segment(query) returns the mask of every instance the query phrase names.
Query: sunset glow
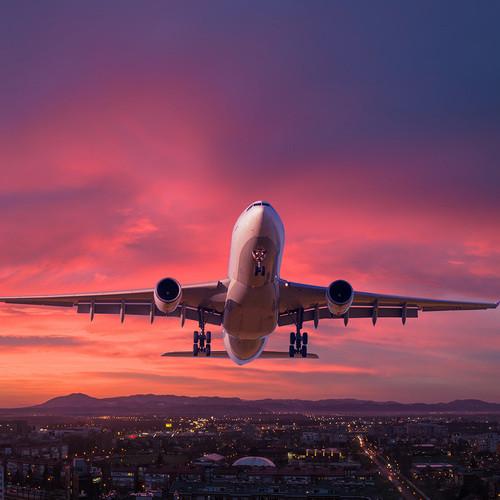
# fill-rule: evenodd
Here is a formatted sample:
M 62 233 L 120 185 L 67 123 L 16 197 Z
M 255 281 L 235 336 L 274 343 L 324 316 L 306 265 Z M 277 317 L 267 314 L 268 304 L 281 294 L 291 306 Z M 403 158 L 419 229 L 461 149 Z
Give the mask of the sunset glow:
M 183 284 L 226 277 L 231 230 L 238 215 L 254 199 L 269 199 L 285 223 L 286 239 L 282 276 L 288 280 L 325 285 L 337 278 L 347 279 L 358 290 L 465 299 L 500 300 L 500 71 L 498 17 L 481 8 L 450 11 L 432 2 L 412 5 L 387 2 L 384 10 L 367 2 L 362 13 L 356 3 L 262 3 L 260 9 L 242 2 L 194 3 L 187 9 L 175 2 L 33 3 L 29 9 L 14 1 L 0 7 L 2 78 L 0 82 L 0 295 L 150 288 L 161 278 L 172 275 Z M 318 331 L 308 325 L 311 352 L 318 352 L 320 360 L 260 360 L 241 368 L 223 359 L 161 359 L 163 351 L 190 349 L 193 324 L 160 318 L 151 326 L 146 318 L 97 317 L 93 322 L 73 311 L 0 305 L 0 407 L 33 404 L 64 393 L 83 392 L 97 397 L 143 393 L 259 397 L 350 398 L 428 402 L 466 398 L 500 401 L 500 310 L 423 314 L 403 327 L 398 319 L 381 319 L 374 328 L 370 321 L 321 322 Z M 287 350 L 289 327 L 271 336 L 269 349 Z M 219 330 L 214 328 L 214 348 L 223 348 Z

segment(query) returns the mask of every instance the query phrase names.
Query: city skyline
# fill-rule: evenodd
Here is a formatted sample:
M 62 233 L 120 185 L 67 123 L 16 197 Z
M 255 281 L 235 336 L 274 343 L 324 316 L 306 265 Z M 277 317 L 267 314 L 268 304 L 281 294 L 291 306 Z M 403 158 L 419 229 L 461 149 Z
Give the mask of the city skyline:
M 496 84 L 500 78 L 498 6 L 491 4 L 363 5 L 286 3 L 254 7 L 226 2 L 223 7 L 144 4 L 138 10 L 133 3 L 107 4 L 67 5 L 55 2 L 24 7 L 13 3 L 0 6 L 3 68 L 9 77 L 0 82 L 0 194 L 2 246 L 0 250 L 0 295 L 123 289 L 154 286 L 159 279 L 169 275 L 184 283 L 225 277 L 233 219 L 254 199 L 268 199 L 282 215 L 286 231 L 282 277 L 325 285 L 337 278 L 348 279 L 356 290 L 496 301 L 500 298 L 499 98 Z M 402 326 L 397 319 L 380 319 L 375 328 L 365 321 L 320 323 L 318 331 L 308 326 L 312 352 L 319 352 L 320 360 L 259 361 L 244 369 L 216 359 L 168 360 L 159 357 L 164 351 L 190 349 L 192 326 L 181 329 L 178 319 L 159 319 L 151 326 L 146 319 L 127 317 L 122 326 L 116 318 L 96 317 L 93 323 L 74 312 L 2 305 L 0 309 L 0 407 L 30 405 L 64 393 L 81 392 L 100 397 L 144 393 L 238 396 L 249 399 L 269 397 L 340 398 L 434 402 L 470 398 L 499 402 L 500 318 L 498 311 L 427 314 Z M 272 336 L 269 348 L 287 350 L 289 327 Z M 214 346 L 222 342 L 215 328 Z

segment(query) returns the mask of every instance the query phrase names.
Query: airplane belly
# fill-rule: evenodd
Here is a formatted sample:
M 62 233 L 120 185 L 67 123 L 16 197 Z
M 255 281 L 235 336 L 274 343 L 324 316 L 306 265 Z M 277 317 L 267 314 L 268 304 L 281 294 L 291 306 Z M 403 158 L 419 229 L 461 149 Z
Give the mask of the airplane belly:
M 263 351 L 266 344 L 267 344 L 268 338 L 266 337 L 255 340 L 244 340 L 233 337 L 223 331 L 223 338 L 225 347 L 229 357 L 236 363 L 239 365 L 245 364 L 259 357 Z
M 269 283 L 256 289 L 236 281 L 230 283 L 228 290 L 223 319 L 223 325 L 224 329 L 229 335 L 240 339 L 253 340 L 258 339 L 273 332 L 277 325 L 278 314 L 277 293 L 277 287 L 275 283 Z

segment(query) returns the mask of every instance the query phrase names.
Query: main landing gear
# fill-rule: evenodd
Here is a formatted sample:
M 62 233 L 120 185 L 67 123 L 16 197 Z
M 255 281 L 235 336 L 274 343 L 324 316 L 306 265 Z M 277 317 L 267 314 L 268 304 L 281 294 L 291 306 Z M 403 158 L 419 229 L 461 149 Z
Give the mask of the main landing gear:
M 193 332 L 193 356 L 197 357 L 201 353 L 208 357 L 211 355 L 211 345 L 212 335 L 210 331 L 205 332 L 205 324 L 203 316 L 203 312 L 204 311 L 200 310 L 199 315 L 199 323 L 200 331 L 197 330 Z
M 294 358 L 297 354 L 307 359 L 308 333 L 306 332 L 301 332 L 302 328 L 302 318 L 303 310 L 298 310 L 296 317 L 296 331 L 290 333 L 289 357 Z
M 193 356 L 197 356 L 201 353 L 203 353 L 207 356 L 210 356 L 211 352 L 211 331 L 204 332 L 194 331 L 193 336 Z

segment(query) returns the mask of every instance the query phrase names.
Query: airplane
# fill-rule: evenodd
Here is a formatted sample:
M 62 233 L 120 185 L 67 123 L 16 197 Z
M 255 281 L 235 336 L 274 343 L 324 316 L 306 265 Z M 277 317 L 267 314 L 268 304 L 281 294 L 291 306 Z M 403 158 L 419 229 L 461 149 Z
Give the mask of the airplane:
M 146 315 L 152 324 L 156 317 L 178 317 L 182 327 L 187 319 L 198 323 L 198 329 L 193 331 L 193 346 L 191 351 L 163 353 L 168 357 L 228 357 L 238 365 L 243 365 L 259 358 L 318 358 L 317 354 L 308 353 L 309 333 L 303 330 L 304 323 L 312 322 L 316 329 L 322 319 L 340 319 L 346 326 L 351 319 L 366 318 L 376 324 L 378 318 L 400 318 L 404 326 L 408 318 L 418 318 L 418 312 L 495 309 L 499 303 L 459 301 L 421 298 L 365 292 L 353 289 L 350 283 L 342 279 L 335 280 L 326 287 L 291 282 L 279 277 L 284 247 L 284 226 L 276 210 L 267 201 L 254 201 L 237 218 L 232 234 L 227 278 L 212 282 L 182 285 L 172 277 L 163 278 L 152 288 L 126 291 L 15 297 L 0 297 L 0 302 L 44 306 L 74 307 L 78 313 L 88 314 L 92 322 L 96 314 L 117 314 L 122 323 L 126 315 Z M 294 329 L 289 335 L 289 351 L 266 351 L 265 347 L 271 334 L 279 327 L 293 325 Z M 212 334 L 207 325 L 221 326 L 225 351 L 212 351 Z

